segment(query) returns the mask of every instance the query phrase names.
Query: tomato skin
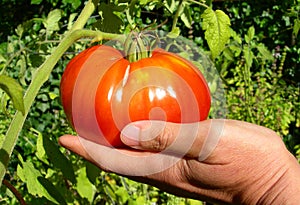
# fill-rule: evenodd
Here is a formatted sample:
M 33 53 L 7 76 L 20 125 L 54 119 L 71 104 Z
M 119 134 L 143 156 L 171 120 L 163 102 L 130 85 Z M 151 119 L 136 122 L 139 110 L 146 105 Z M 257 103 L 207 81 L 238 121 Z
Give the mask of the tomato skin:
M 62 102 L 63 107 L 66 114 L 72 125 L 73 125 L 73 122 L 71 117 L 69 116 L 72 116 L 72 94 L 74 85 L 76 81 L 75 80 L 79 72 L 82 65 L 88 57 L 93 51 L 97 49 L 98 46 L 94 46 L 87 49 L 80 53 L 80 55 L 76 55 L 68 64 L 65 70 L 61 80 L 60 87 L 60 91 Z
M 188 61 L 174 54 L 167 52 L 162 49 L 157 49 L 152 52 L 152 56 L 132 63 L 125 59 L 120 52 L 111 47 L 102 45 L 88 49 L 71 60 L 67 67 L 62 79 L 61 88 L 62 103 L 67 116 L 69 120 L 79 135 L 101 144 L 109 146 L 120 147 L 124 146 L 119 137 L 120 131 L 127 124 L 133 121 L 142 120 L 161 120 L 178 123 L 187 123 L 200 121 L 206 119 L 209 113 L 211 100 L 209 89 L 203 76 L 197 68 Z M 96 78 L 94 83 L 90 82 L 92 78 Z M 98 68 L 91 62 L 97 62 Z M 98 72 L 102 74 L 94 74 Z

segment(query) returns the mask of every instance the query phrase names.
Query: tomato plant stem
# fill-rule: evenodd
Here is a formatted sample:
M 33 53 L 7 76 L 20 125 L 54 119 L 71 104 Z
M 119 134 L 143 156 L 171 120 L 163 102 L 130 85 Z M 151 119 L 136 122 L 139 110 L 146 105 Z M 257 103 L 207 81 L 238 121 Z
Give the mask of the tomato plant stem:
M 21 205 L 26 205 L 26 203 L 19 191 L 7 180 L 6 181 L 4 178 L 3 183 L 15 196 L 18 200 Z
M 178 20 L 180 14 L 182 9 L 183 0 L 180 0 L 178 8 L 173 19 L 171 32 L 175 32 L 176 27 Z
M 254 123 L 255 123 L 255 120 L 254 120 L 252 111 L 251 106 L 252 108 L 251 96 L 252 92 L 251 87 L 251 76 L 250 67 L 247 62 L 249 62 L 251 58 L 251 49 L 249 44 L 248 44 L 246 52 L 248 53 L 247 55 L 249 59 L 247 60 L 246 58 L 246 62 L 242 69 L 243 69 L 243 73 L 245 85 L 245 101 L 247 106 L 247 110 L 249 119 L 249 122 Z
M 54 67 L 58 61 L 67 49 L 77 40 L 84 37 L 89 37 L 94 38 L 93 40 L 111 39 L 119 37 L 122 41 L 122 35 L 116 34 L 104 33 L 99 31 L 85 30 L 82 29 L 89 16 L 92 15 L 95 8 L 93 1 L 92 0 L 88 2 L 83 10 L 85 15 L 80 15 L 84 20 L 78 18 L 74 25 L 75 29 L 71 28 L 65 37 L 57 47 L 56 49 L 36 71 L 33 75 L 32 80 L 24 96 L 24 101 L 25 111 L 24 116 L 21 112 L 17 111 L 7 131 L 5 139 L 0 150 L 0 187 L 4 177 L 9 160 L 21 130 L 30 108 L 34 101 L 34 100 L 43 84 L 47 81 Z
M 209 8 L 209 6 L 204 3 L 199 2 L 194 0 L 187 0 L 185 1 L 190 2 L 196 4 L 205 8 Z
M 89 1 L 85 6 L 79 15 L 77 19 L 72 26 L 69 32 L 70 32 L 74 31 L 78 29 L 82 29 L 94 11 L 97 6 L 99 2 L 99 0 L 89 0 Z

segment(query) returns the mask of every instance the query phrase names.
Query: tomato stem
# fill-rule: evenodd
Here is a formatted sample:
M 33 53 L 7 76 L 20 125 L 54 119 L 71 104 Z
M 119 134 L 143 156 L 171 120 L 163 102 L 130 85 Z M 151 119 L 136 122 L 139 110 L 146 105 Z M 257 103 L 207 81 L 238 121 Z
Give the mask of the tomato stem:
M 144 31 L 145 32 L 131 32 L 126 39 L 124 45 L 124 49 L 125 55 L 129 62 L 134 62 L 140 60 L 144 58 L 148 58 L 151 54 L 152 49 L 157 46 L 157 42 L 159 42 L 158 36 L 155 34 L 154 36 L 152 33 L 148 33 Z
M 206 8 L 210 8 L 210 6 L 209 6 L 204 3 L 193 0 L 184 0 L 187 2 L 193 3 L 203 7 Z

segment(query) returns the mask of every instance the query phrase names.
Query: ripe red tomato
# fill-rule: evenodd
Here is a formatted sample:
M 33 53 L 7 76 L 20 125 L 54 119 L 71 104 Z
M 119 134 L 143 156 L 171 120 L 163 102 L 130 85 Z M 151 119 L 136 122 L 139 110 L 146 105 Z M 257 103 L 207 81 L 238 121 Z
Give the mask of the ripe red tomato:
M 62 78 L 61 85 L 61 94 L 62 104 L 68 119 L 79 135 L 95 142 L 109 146 L 120 147 L 124 146 L 119 137 L 121 129 L 130 122 L 140 120 L 161 120 L 178 123 L 187 123 L 200 121 L 207 118 L 210 108 L 211 101 L 209 89 L 203 76 L 197 68 L 191 63 L 178 55 L 159 49 L 153 51 L 151 56 L 132 63 L 125 59 L 121 52 L 109 46 L 102 45 L 92 47 L 84 51 L 73 58 L 67 66 Z

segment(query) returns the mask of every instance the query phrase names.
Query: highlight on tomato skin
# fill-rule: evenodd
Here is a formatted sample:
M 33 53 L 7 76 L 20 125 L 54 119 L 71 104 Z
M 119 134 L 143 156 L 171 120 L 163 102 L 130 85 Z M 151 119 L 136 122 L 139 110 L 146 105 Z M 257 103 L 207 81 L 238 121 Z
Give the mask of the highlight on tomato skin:
M 178 123 L 189 123 L 204 120 L 208 117 L 211 103 L 210 91 L 202 74 L 192 63 L 176 54 L 168 52 L 162 49 L 155 49 L 152 53 L 151 57 L 141 59 L 135 62 L 129 62 L 120 51 L 110 46 L 102 45 L 92 47 L 84 51 L 73 58 L 67 66 L 62 78 L 61 85 L 61 94 L 62 104 L 68 119 L 71 123 L 75 130 L 79 135 L 97 143 L 108 146 L 121 147 L 125 146 L 120 139 L 120 132 L 124 126 L 131 122 L 139 120 L 160 120 Z

